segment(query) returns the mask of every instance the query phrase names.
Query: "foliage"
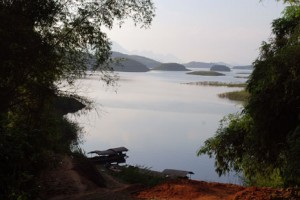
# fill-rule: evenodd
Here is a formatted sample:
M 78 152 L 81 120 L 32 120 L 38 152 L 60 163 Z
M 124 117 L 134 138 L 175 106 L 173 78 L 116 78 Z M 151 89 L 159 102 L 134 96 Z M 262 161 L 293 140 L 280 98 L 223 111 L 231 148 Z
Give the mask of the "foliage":
M 299 169 L 300 163 L 300 126 L 298 126 L 294 132 L 290 135 L 288 139 L 289 153 L 287 157 L 287 165 L 283 175 L 288 183 L 294 185 L 299 185 L 300 181 L 300 167 Z
M 252 186 L 267 187 L 271 187 L 276 188 L 281 187 L 284 185 L 284 181 L 280 171 L 277 167 L 277 169 L 272 170 L 269 172 L 268 172 L 267 176 L 264 174 L 259 173 L 261 172 L 257 172 L 251 176 L 251 175 L 246 177 L 244 181 L 244 184 L 248 186 Z
M 53 166 L 55 161 L 55 154 L 64 153 L 68 153 L 72 147 L 78 145 L 80 129 L 76 124 L 63 117 L 53 110 L 49 109 L 45 110 L 41 109 L 40 111 L 38 120 L 29 113 L 17 113 L 10 112 L 7 118 L 2 117 L 0 139 L 1 143 L 0 148 L 1 153 L 0 162 L 0 169 L 1 167 L 0 178 L 1 182 L 0 189 L 1 199 L 16 199 L 21 195 L 31 198 L 38 194 L 37 186 L 35 181 L 41 170 Z
M 87 1 L 77 0 L 70 1 L 66 0 L 0 0 L 0 7 L 0 131 L 0 156 L 0 199 L 34 199 L 38 193 L 38 187 L 36 183 L 36 178 L 43 169 L 50 167 L 55 163 L 55 154 L 70 153 L 71 149 L 80 142 L 81 130 L 76 123 L 71 122 L 63 116 L 70 108 L 66 108 L 64 101 L 69 97 L 77 99 L 80 103 L 74 101 L 71 107 L 75 106 L 82 107 L 81 103 L 88 102 L 66 91 L 60 91 L 60 85 L 65 84 L 73 84 L 75 79 L 84 75 L 86 69 L 91 68 L 102 71 L 102 79 L 109 84 L 113 81 L 108 65 L 110 54 L 110 42 L 105 33 L 102 31 L 103 27 L 112 28 L 117 19 L 119 25 L 129 18 L 145 27 L 149 26 L 154 15 L 154 8 L 151 0 L 91 0 Z M 89 62 L 91 57 L 96 58 L 94 62 Z M 59 96 L 63 96 L 58 103 Z
M 273 36 L 268 43 L 264 42 L 261 47 L 261 52 L 259 57 L 254 63 L 254 70 L 248 82 L 247 90 L 250 94 L 249 100 L 241 114 L 227 118 L 226 123 L 222 122 L 217 132 L 216 136 L 206 141 L 204 146 L 200 149 L 199 154 L 207 153 L 212 156 L 216 156 L 216 169 L 220 175 L 226 173 L 231 169 L 242 171 L 250 182 L 255 183 L 260 183 L 277 185 L 283 182 L 287 185 L 299 185 L 299 174 L 300 165 L 299 161 L 300 147 L 299 135 L 300 115 L 300 46 L 300 6 L 293 6 L 286 9 L 283 17 L 273 21 L 272 26 Z
M 288 3 L 292 5 L 299 5 L 300 1 L 298 0 L 282 0 L 284 2 L 284 3 Z M 276 1 L 282 1 L 280 0 L 278 0 Z
M 199 150 L 198 155 L 207 154 L 211 157 L 215 156 L 215 160 L 216 170 L 219 175 L 229 172 L 233 169 L 233 170 L 238 171 L 242 170 L 242 166 L 244 162 L 244 159 L 251 157 L 251 155 L 245 156 L 250 144 L 252 143 L 252 139 L 248 137 L 245 133 L 249 133 L 252 128 L 252 118 L 248 116 L 241 114 L 232 114 L 225 117 L 221 121 L 220 126 L 217 131 L 215 136 L 205 141 L 205 145 Z

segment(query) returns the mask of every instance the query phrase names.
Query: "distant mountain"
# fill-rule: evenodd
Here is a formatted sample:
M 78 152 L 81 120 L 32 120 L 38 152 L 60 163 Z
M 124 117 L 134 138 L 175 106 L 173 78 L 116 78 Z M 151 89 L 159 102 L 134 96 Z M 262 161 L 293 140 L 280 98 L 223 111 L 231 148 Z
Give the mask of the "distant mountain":
M 131 59 L 129 55 L 120 53 L 118 52 L 113 52 L 112 55 L 113 60 L 114 58 L 114 62 L 110 64 L 114 71 L 134 72 L 145 72 L 149 71 L 149 68 L 145 65 L 133 59 Z M 93 65 L 96 63 L 96 60 L 94 56 L 90 55 L 88 56 L 87 54 L 87 60 L 86 64 L 88 69 L 91 70 Z
M 183 65 L 176 63 L 162 63 L 164 64 L 160 64 L 159 66 L 152 68 L 152 70 L 170 71 L 191 71 L 187 69 L 185 69 L 187 68 Z
M 215 65 L 211 67 L 210 70 L 211 71 L 223 71 L 223 72 L 227 71 L 227 72 L 231 71 L 230 68 L 224 65 Z
M 182 64 L 185 66 L 189 68 L 210 68 L 215 65 L 221 65 L 230 66 L 232 65 L 222 62 L 208 62 L 210 63 L 198 61 L 193 61 L 188 63 Z
M 209 68 L 213 66 L 215 64 L 213 63 L 199 62 L 193 61 L 188 63 L 182 64 L 186 67 L 191 68 Z
M 110 57 L 115 58 L 129 58 L 131 57 L 127 54 L 121 53 L 116 51 L 112 51 L 112 56 Z
M 214 62 L 215 65 L 224 65 L 230 67 L 232 67 L 232 65 L 224 62 Z
M 119 61 L 113 64 L 112 65 L 114 71 L 131 72 L 145 72 L 149 71 L 149 67 L 148 69 L 147 66 L 135 60 L 133 60 L 129 58 L 121 58 Z
M 247 70 L 253 70 L 253 66 L 251 65 L 247 65 L 245 66 L 234 66 L 233 69 Z
M 163 63 L 171 62 L 176 63 L 180 63 L 183 61 L 181 60 L 174 55 L 170 54 L 162 54 L 150 51 L 146 51 L 142 50 L 144 51 L 132 51 L 131 54 L 134 54 L 139 55 L 153 59 Z
M 112 51 L 119 52 L 120 52 L 124 54 L 129 54 L 129 51 L 121 46 L 120 44 L 114 41 L 112 43 L 111 49 L 112 47 Z
M 171 54 L 161 54 L 154 52 L 146 50 L 138 50 L 130 51 L 126 49 L 121 45 L 115 41 L 112 41 L 112 47 L 111 45 L 112 51 L 130 55 L 137 55 L 143 57 L 149 58 L 149 59 L 161 62 L 172 62 L 181 63 L 182 61 L 178 58 L 175 56 Z M 146 66 L 150 68 L 155 67 L 152 65 L 148 66 Z M 156 66 L 158 65 L 154 65 Z
M 137 55 L 130 55 L 118 52 L 112 52 L 112 58 L 126 58 L 137 61 L 138 62 L 144 65 L 148 68 L 152 68 L 161 64 L 161 63 L 155 60 L 145 57 Z

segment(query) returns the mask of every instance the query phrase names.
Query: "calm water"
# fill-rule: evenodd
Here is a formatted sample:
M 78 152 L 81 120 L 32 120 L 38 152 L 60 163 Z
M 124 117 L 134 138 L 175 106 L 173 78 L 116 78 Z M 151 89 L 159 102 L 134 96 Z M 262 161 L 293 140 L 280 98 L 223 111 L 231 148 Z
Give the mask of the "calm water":
M 229 113 L 235 113 L 241 109 L 241 105 L 236 102 L 218 98 L 217 94 L 229 91 L 238 90 L 236 88 L 198 86 L 183 84 L 187 82 L 202 81 L 244 82 L 246 79 L 234 77 L 247 75 L 237 75 L 238 71 L 226 73 L 226 77 L 207 77 L 191 75 L 187 75 L 183 72 L 160 72 L 156 71 L 144 73 L 120 73 L 119 87 L 107 87 L 95 76 L 79 80 L 77 93 L 92 99 L 95 103 L 96 108 L 84 115 L 74 117 L 86 131 L 82 148 L 87 152 L 94 150 L 103 150 L 115 147 L 124 146 L 129 148 L 127 164 L 144 166 L 159 171 L 168 168 L 192 171 L 196 174 L 191 178 L 199 180 L 238 183 L 238 179 L 233 175 L 219 178 L 214 169 L 214 160 L 205 156 L 197 157 L 196 152 L 206 139 L 213 136 L 218 127 L 220 120 Z

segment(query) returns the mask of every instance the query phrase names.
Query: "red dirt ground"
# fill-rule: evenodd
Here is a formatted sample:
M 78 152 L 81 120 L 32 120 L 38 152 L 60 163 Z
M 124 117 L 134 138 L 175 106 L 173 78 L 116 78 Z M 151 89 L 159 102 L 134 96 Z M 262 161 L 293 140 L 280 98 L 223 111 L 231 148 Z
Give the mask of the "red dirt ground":
M 241 186 L 230 184 L 214 183 L 210 183 L 201 181 L 185 180 L 174 180 L 156 186 L 152 188 L 142 191 L 136 196 L 141 199 L 172 200 L 216 200 L 262 200 L 296 200 L 300 199 L 300 192 L 294 189 L 281 189 L 279 190 L 268 188 L 247 187 L 247 188 Z

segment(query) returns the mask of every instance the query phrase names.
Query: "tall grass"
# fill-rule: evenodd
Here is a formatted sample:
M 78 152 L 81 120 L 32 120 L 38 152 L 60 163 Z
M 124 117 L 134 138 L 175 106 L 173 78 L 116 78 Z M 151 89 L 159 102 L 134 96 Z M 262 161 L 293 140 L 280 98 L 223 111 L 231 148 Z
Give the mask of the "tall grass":
M 192 71 L 194 72 L 190 72 L 186 74 L 194 75 L 209 76 L 224 76 L 226 75 L 218 72 L 212 71 Z
M 222 93 L 218 95 L 221 98 L 226 98 L 230 100 L 238 101 L 247 102 L 250 95 L 246 90 L 240 90 L 242 91 L 237 91 Z
M 163 175 L 157 172 L 152 171 L 148 168 L 139 166 L 125 166 L 121 168 L 120 172 L 115 172 L 111 175 L 113 175 L 118 178 L 127 183 L 134 184 L 141 184 L 145 186 L 154 186 L 160 183 L 165 179 Z
M 187 84 L 194 85 L 209 86 L 213 86 L 228 87 L 246 87 L 247 84 L 245 83 L 226 83 L 222 82 L 210 81 L 205 81 L 201 82 L 195 82 L 185 83 Z

